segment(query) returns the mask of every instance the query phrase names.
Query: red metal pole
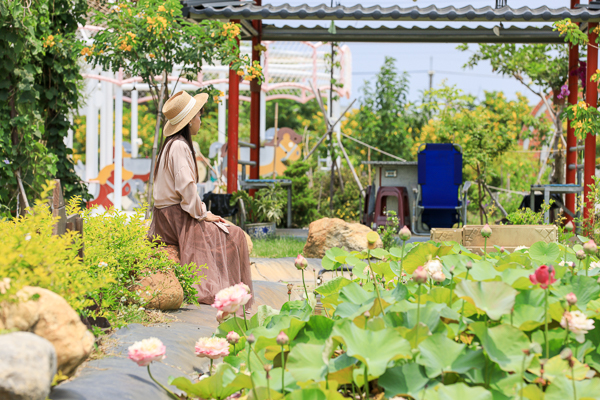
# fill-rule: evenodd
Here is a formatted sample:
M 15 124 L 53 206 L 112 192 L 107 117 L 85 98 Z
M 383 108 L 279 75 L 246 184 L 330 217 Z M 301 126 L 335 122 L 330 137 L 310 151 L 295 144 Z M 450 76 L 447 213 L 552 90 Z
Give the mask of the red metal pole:
M 261 86 L 254 81 L 251 81 L 250 88 L 251 93 L 250 118 L 250 142 L 255 145 L 255 149 L 250 149 L 250 160 L 255 162 L 256 165 L 250 167 L 250 179 L 259 179 L 260 159 L 260 96 Z M 258 61 L 260 64 L 260 51 L 256 47 L 261 44 L 261 40 L 262 20 L 255 20 L 251 22 L 259 34 L 252 38 L 252 61 Z M 250 190 L 250 195 L 254 195 L 255 190 Z M 257 5 L 261 5 L 261 1 L 257 0 Z
M 237 191 L 238 167 L 238 138 L 239 116 L 239 87 L 240 81 L 236 71 L 230 68 L 229 75 L 229 87 L 228 110 L 228 138 L 227 161 L 227 193 L 230 194 Z M 235 23 L 240 23 L 236 20 L 231 21 Z M 239 38 L 236 38 L 238 44 L 239 46 Z
M 578 46 L 572 45 L 569 48 L 568 88 L 570 93 L 568 97 L 568 103 L 572 105 L 576 104 L 578 99 L 578 75 L 573 73 L 579 67 L 579 51 Z M 570 151 L 571 148 L 577 146 L 577 140 L 574 134 L 574 130 L 570 118 L 567 123 L 567 134 L 566 165 L 566 184 L 576 184 L 577 169 L 569 169 L 569 165 L 577 165 L 577 151 Z M 574 213 L 576 205 L 576 198 L 575 194 L 566 194 L 566 199 L 565 206 Z M 573 9 L 579 2 L 579 0 L 571 0 L 571 8 Z M 573 218 L 566 213 L 567 222 L 572 221 Z
M 597 83 L 591 81 L 591 76 L 596 72 L 598 65 L 598 50 L 596 40 L 598 34 L 593 32 L 598 24 L 589 22 L 588 27 L 588 32 L 589 40 L 587 60 L 587 69 L 586 102 L 589 107 L 597 107 L 598 93 Z M 596 145 L 596 139 L 595 135 L 588 133 L 585 140 L 584 180 L 584 195 L 585 199 L 584 218 L 587 220 L 594 209 L 594 200 L 588 200 L 588 194 L 590 191 L 589 185 L 593 184 L 593 177 L 595 173 Z

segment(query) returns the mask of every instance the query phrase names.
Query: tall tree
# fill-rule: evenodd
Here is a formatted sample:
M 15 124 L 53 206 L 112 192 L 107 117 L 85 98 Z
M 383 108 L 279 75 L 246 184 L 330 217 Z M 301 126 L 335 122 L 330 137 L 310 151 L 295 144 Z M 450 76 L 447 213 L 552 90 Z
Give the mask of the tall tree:
M 561 151 L 555 151 L 566 147 L 566 140 L 563 134 L 563 128 L 560 116 L 565 106 L 566 89 L 561 88 L 566 84 L 568 77 L 568 56 L 567 47 L 563 45 L 535 44 L 524 45 L 508 44 L 480 44 L 477 50 L 470 58 L 465 67 L 472 68 L 482 61 L 487 61 L 491 64 L 493 71 L 505 76 L 509 76 L 516 79 L 545 103 L 552 120 L 554 127 L 552 135 L 547 143 L 551 149 L 555 150 L 554 174 L 552 180 L 556 183 L 564 183 L 565 177 L 565 158 Z M 547 164 L 548 158 L 544 158 L 542 162 L 542 167 L 538 175 L 537 182 L 541 179 Z M 464 51 L 468 50 L 468 45 L 462 45 L 458 48 Z M 551 101 L 547 100 L 552 93 Z
M 352 117 L 357 122 L 356 127 L 353 131 L 353 136 L 362 141 L 402 158 L 411 159 L 411 148 L 413 144 L 413 135 L 418 131 L 419 125 L 416 107 L 407 100 L 409 85 L 408 74 L 399 72 L 395 65 L 395 59 L 391 57 L 386 57 L 384 63 L 375 78 L 374 82 L 365 82 L 361 99 L 362 103 L 359 112 Z M 388 159 L 383 155 L 377 153 L 372 153 L 373 159 Z

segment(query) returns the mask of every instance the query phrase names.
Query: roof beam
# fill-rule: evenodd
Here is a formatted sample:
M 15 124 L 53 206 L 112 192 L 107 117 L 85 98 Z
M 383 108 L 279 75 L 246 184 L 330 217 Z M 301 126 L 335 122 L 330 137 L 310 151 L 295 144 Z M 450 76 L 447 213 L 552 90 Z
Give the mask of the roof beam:
M 546 6 L 533 9 L 528 7 L 515 8 L 507 7 L 496 9 L 488 6 L 480 8 L 470 6 L 458 8 L 452 6 L 440 8 L 434 6 L 422 7 L 401 7 L 397 6 L 385 7 L 378 6 L 366 7 L 359 5 L 330 7 L 324 4 L 316 6 L 293 6 L 286 4 L 277 6 L 271 5 L 258 6 L 250 4 L 239 6 L 213 7 L 190 6 L 191 17 L 195 19 L 209 19 L 222 18 L 243 20 L 248 19 L 309 20 L 363 21 L 443 21 L 518 22 L 551 22 L 569 18 L 574 22 L 600 22 L 600 10 L 594 10 L 586 8 L 572 9 L 565 7 L 553 9 Z

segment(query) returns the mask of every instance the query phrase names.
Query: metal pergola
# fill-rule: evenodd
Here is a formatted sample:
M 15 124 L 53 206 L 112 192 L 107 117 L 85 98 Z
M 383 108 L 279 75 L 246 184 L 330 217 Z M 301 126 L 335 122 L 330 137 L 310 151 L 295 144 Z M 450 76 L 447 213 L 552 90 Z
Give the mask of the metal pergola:
M 580 29 L 588 34 L 590 43 L 594 44 L 597 36 L 593 31 L 600 21 L 600 2 L 591 1 L 590 5 L 580 5 L 578 0 L 570 0 L 570 7 L 550 8 L 546 6 L 533 9 L 528 7 L 514 8 L 505 5 L 505 1 L 496 2 L 499 8 L 470 6 L 458 8 L 452 6 L 440 8 L 433 6 L 422 7 L 378 6 L 366 7 L 362 5 L 330 7 L 324 4 L 316 6 L 262 5 L 261 1 L 205 0 L 182 0 L 184 17 L 198 21 L 205 19 L 225 19 L 240 23 L 242 27 L 241 40 L 252 40 L 253 48 L 263 40 L 292 41 L 354 42 L 423 43 L 552 43 L 559 44 L 565 42 L 552 27 L 553 22 L 569 18 L 580 25 Z M 235 79 L 235 72 L 230 70 L 230 93 L 228 135 L 228 193 L 237 190 L 237 172 L 239 80 Z M 325 27 L 279 26 L 267 24 L 267 20 L 304 21 L 333 21 L 398 23 L 395 26 L 336 27 L 335 34 Z M 590 133 L 585 139 L 584 176 L 585 218 L 594 210 L 593 201 L 586 200 L 590 185 L 595 174 L 596 136 Z M 251 153 L 251 160 L 255 165 L 250 168 L 250 179 L 258 179 L 259 151 L 259 86 L 251 87 L 251 142 L 257 147 Z M 590 79 L 598 67 L 598 46 L 587 45 L 587 82 L 586 101 L 589 106 L 597 107 L 598 87 Z M 576 168 L 568 168 L 577 165 L 577 141 L 570 121 L 568 121 L 567 140 L 567 159 L 566 184 L 576 184 Z M 487 25 L 452 27 L 453 26 L 406 27 L 401 25 L 412 22 L 449 23 L 487 23 Z M 570 105 L 577 103 L 578 77 L 570 74 L 568 80 Z M 569 45 L 569 70 L 578 68 L 578 47 Z M 566 207 L 575 212 L 575 194 L 567 194 Z M 253 60 L 260 61 L 259 51 L 253 51 Z M 505 28 L 503 23 L 511 23 Z

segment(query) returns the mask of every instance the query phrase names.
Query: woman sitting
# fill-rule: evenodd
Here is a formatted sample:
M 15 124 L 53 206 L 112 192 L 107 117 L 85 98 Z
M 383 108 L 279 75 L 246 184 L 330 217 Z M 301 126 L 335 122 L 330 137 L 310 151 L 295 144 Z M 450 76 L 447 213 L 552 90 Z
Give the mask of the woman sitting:
M 181 265 L 193 262 L 198 266 L 206 265 L 209 270 L 203 269 L 207 279 L 197 286 L 197 298 L 200 303 L 212 305 L 216 293 L 220 290 L 243 281 L 252 290 L 250 264 L 247 243 L 243 231 L 236 226 L 230 225 L 226 220 L 207 211 L 197 192 L 198 171 L 195 153 L 192 143 L 192 136 L 198 133 L 201 123 L 202 108 L 207 100 L 208 94 L 201 94 L 191 97 L 186 91 L 181 91 L 171 97 L 163 106 L 163 113 L 168 120 L 163 129 L 164 141 L 159 152 L 154 172 L 155 182 L 153 194 L 154 200 L 153 216 L 149 236 L 158 235 L 165 244 L 179 246 Z

